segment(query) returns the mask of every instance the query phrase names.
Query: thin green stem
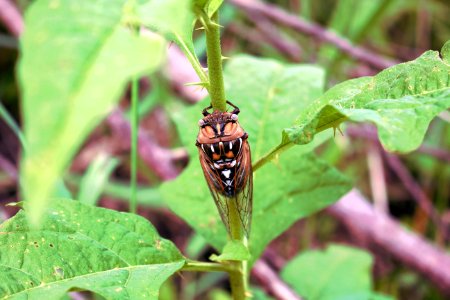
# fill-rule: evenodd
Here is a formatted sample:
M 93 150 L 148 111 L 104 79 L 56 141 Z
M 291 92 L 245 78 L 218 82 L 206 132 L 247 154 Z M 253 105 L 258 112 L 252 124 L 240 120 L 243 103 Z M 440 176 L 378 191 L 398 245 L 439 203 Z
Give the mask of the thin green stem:
M 202 85 L 203 83 L 205 87 L 208 91 L 209 89 L 209 81 L 208 77 L 200 63 L 198 59 L 192 51 L 184 42 L 182 38 L 177 34 L 176 35 L 177 43 L 185 54 L 188 60 L 192 66 L 194 70 L 199 77 L 201 81 Z
M 138 156 L 137 158 L 138 150 L 138 141 L 139 119 L 138 103 L 139 93 L 139 77 L 133 77 L 131 85 L 131 176 L 130 183 L 131 187 L 130 204 L 130 212 L 135 213 L 137 212 L 137 172 Z
M 228 272 L 228 273 L 236 271 L 236 267 L 234 265 L 230 264 L 210 263 L 210 262 L 188 261 L 186 263 L 181 270 L 181 271 L 185 271 L 206 272 Z
M 288 142 L 290 143 L 282 144 L 276 147 L 253 164 L 252 168 L 254 172 L 271 160 L 278 156 L 278 155 L 292 147 L 294 145 L 292 142 Z
M 246 297 L 248 275 L 247 268 L 247 261 L 230 261 L 229 263 L 233 265 L 237 269 L 229 273 L 232 293 L 234 299 L 245 299 Z M 241 222 L 237 204 L 232 198 L 228 203 L 228 207 L 230 231 L 231 239 L 242 241 L 247 247 L 247 241 L 245 235 L 245 231 Z
M 226 102 L 222 66 L 222 58 L 220 40 L 220 28 L 218 24 L 219 17 L 217 12 L 213 15 L 211 19 L 203 12 L 202 16 L 206 32 L 207 54 L 207 59 L 209 83 L 209 92 L 213 109 L 213 110 L 226 111 Z
M 11 116 L 1 102 L 0 103 L 0 116 L 16 135 L 21 143 L 23 149 L 27 148 L 26 147 L 26 141 L 24 136 L 22 132 L 12 116 Z

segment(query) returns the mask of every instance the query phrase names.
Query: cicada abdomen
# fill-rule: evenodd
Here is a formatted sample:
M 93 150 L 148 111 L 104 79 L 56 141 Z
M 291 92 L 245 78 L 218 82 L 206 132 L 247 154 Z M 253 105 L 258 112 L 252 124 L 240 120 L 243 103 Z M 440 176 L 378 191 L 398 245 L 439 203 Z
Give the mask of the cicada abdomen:
M 230 208 L 236 207 L 239 215 L 240 221 L 247 237 L 249 236 L 252 208 L 252 202 L 253 182 L 250 147 L 247 140 L 248 135 L 239 124 L 238 120 L 239 108 L 227 101 L 230 105 L 234 108 L 232 112 L 222 112 L 218 111 L 208 112 L 211 106 L 204 109 L 202 113 L 204 117 L 199 121 L 200 130 L 197 138 L 196 145 L 199 149 L 200 161 L 206 180 L 219 212 L 229 234 L 231 235 L 230 220 Z

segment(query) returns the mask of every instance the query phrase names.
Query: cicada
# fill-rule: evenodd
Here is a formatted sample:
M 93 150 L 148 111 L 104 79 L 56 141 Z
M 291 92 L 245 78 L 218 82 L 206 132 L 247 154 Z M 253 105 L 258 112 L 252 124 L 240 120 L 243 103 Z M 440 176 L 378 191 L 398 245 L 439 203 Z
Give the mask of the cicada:
M 199 151 L 199 156 L 204 175 L 213 198 L 223 221 L 230 236 L 231 236 L 230 219 L 230 207 L 236 207 L 245 235 L 249 237 L 252 207 L 253 180 L 252 171 L 250 147 L 248 141 L 248 135 L 240 125 L 238 121 L 239 108 L 228 101 L 226 102 L 234 108 L 232 112 L 224 112 L 218 111 L 208 112 L 213 106 L 206 107 L 202 112 L 204 117 L 200 119 L 198 124 L 200 128 L 196 143 Z

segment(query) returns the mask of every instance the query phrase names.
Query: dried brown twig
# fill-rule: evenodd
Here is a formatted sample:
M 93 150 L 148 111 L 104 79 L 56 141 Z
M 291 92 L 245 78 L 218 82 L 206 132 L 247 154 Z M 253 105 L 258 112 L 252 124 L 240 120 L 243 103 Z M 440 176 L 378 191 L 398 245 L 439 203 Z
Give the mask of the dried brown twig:
M 302 50 L 298 44 L 282 36 L 280 33 L 267 18 L 263 15 L 259 13 L 255 12 L 249 12 L 248 16 L 253 22 L 256 26 L 258 30 L 262 33 L 261 36 L 265 41 L 271 45 L 281 53 L 287 56 L 291 61 L 295 62 L 299 62 L 301 59 Z
M 274 296 L 278 299 L 285 300 L 301 300 L 302 298 L 300 297 L 288 287 L 286 283 L 285 284 L 265 261 L 260 259 L 254 265 L 252 270 L 252 274 L 260 283 L 263 288 L 269 293 Z
M 443 291 L 446 295 L 450 295 L 450 256 L 443 250 L 431 244 L 423 238 L 412 232 L 406 230 L 398 223 L 385 214 L 376 211 L 355 188 L 336 203 L 327 209 L 327 212 L 358 234 L 364 236 L 367 241 L 411 269 L 421 274 Z
M 14 36 L 18 37 L 22 33 L 24 26 L 23 19 L 19 11 L 13 2 L 9 0 L 0 0 L 0 19 L 5 26 Z
M 248 13 L 258 13 L 273 20 L 278 23 L 305 34 L 311 35 L 320 41 L 326 42 L 332 44 L 351 57 L 366 63 L 378 69 L 384 69 L 398 63 L 397 61 L 388 59 L 385 58 L 372 51 L 353 45 L 346 39 L 331 31 L 327 30 L 320 26 L 304 19 L 299 16 L 290 14 L 287 12 L 274 5 L 267 4 L 256 0 L 230 0 L 230 3 L 242 9 Z
M 193 70 L 188 60 L 184 55 L 180 49 L 175 44 L 171 44 L 167 51 L 168 56 L 167 63 L 164 69 L 164 75 L 170 80 L 172 84 L 184 99 L 191 103 L 195 103 L 206 97 L 208 95 L 207 90 L 203 88 L 198 86 L 191 86 L 185 85 L 188 83 L 199 82 L 200 80 L 197 74 Z
M 352 137 L 357 137 L 379 142 L 375 127 L 369 126 L 347 126 L 346 133 Z M 450 164 L 450 153 L 442 149 L 431 147 L 426 145 L 422 145 L 414 151 L 432 156 L 437 159 Z
M 179 171 L 175 164 L 175 161 L 187 156 L 186 150 L 182 149 L 171 150 L 169 149 L 163 148 L 154 142 L 146 133 L 139 129 L 138 138 L 138 149 L 139 155 L 160 178 L 166 180 L 175 178 L 178 175 Z M 117 109 L 107 117 L 107 122 L 116 134 L 122 137 L 124 144 L 128 145 L 130 144 L 131 130 L 130 123 L 125 118 L 120 110 Z
M 395 173 L 405 187 L 408 192 L 418 205 L 431 219 L 436 225 L 439 230 L 444 237 L 444 239 L 447 239 L 447 227 L 435 209 L 433 203 L 419 185 L 414 179 L 408 170 L 401 161 L 399 157 L 385 152 L 384 157 L 392 171 Z

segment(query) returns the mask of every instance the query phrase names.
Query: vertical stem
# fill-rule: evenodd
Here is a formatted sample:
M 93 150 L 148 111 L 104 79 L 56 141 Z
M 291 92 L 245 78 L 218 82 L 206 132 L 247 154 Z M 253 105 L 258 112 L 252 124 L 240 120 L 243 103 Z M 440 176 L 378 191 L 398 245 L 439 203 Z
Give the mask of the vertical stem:
M 220 28 L 218 24 L 219 16 L 217 11 L 210 20 L 207 15 L 205 17 L 207 52 L 207 59 L 209 82 L 209 92 L 211 99 L 213 110 L 226 111 L 226 103 L 224 86 L 222 68 L 222 58 L 220 40 Z
M 210 20 L 209 16 L 204 12 L 200 12 L 203 20 L 206 31 L 207 55 L 207 59 L 209 83 L 209 93 L 213 110 L 226 111 L 226 102 L 222 68 L 222 58 L 220 40 L 220 27 L 218 23 L 219 17 L 216 11 Z M 246 295 L 248 274 L 247 269 L 247 262 L 243 261 L 229 261 L 237 269 L 230 272 L 230 281 L 233 299 L 245 299 Z M 231 238 L 246 243 L 245 235 L 236 205 L 235 200 L 230 199 L 229 208 L 230 230 Z
M 139 120 L 138 109 L 139 87 L 139 81 L 138 77 L 133 77 L 131 85 L 131 176 L 130 183 L 131 187 L 130 208 L 130 212 L 135 213 L 137 212 L 137 159 L 138 137 Z
M 5 122 L 16 135 L 21 143 L 22 149 L 26 150 L 26 140 L 20 128 L 17 124 L 14 119 L 8 112 L 1 102 L 0 100 L 0 118 L 4 120 Z
M 248 272 L 247 271 L 247 261 L 231 261 L 231 263 L 236 269 L 236 271 L 231 271 L 229 274 L 232 293 L 233 299 L 245 299 L 246 297 Z M 229 209 L 229 213 L 230 231 L 231 239 L 241 241 L 247 246 L 246 240 L 244 232 L 245 232 L 241 222 L 235 199 L 231 198 L 228 204 Z

